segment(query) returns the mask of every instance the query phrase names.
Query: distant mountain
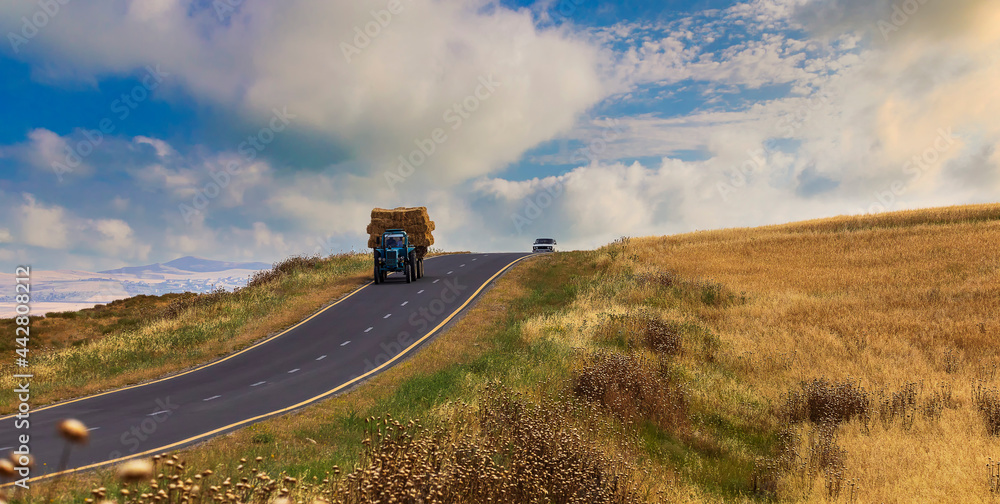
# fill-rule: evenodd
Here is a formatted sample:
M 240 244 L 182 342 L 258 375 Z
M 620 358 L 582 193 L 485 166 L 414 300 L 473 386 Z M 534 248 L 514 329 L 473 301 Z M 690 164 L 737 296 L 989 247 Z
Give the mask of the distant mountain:
M 186 256 L 172 261 L 143 266 L 125 267 L 112 270 L 101 271 L 98 273 L 135 275 L 142 277 L 152 274 L 182 274 L 186 272 L 206 273 L 233 270 L 255 270 L 270 269 L 272 264 L 260 262 L 233 262 L 204 259 L 191 256 Z
M 245 286 L 255 271 L 272 268 L 270 264 L 261 262 L 231 262 L 210 260 L 188 256 L 168 262 L 96 272 L 69 270 L 32 270 L 32 300 L 41 313 L 91 306 L 141 294 L 150 295 L 183 292 L 207 293 L 219 289 L 231 291 Z M 13 315 L 14 292 L 0 292 L 0 317 Z M 0 272 L 0 285 L 10 285 L 14 284 L 13 275 Z

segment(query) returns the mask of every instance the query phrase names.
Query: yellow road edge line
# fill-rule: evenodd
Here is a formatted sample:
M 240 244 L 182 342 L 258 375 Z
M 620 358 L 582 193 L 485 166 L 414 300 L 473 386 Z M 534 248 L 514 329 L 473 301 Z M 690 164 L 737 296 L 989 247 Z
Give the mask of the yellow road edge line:
M 481 291 L 498 276 L 518 262 L 532 256 L 526 255 L 511 262 L 488 279 L 459 307 L 429 332 L 402 351 L 381 365 L 332 389 L 297 404 L 227 425 L 189 438 L 156 448 L 106 461 L 27 479 L 29 483 L 58 476 L 79 472 L 166 450 L 198 440 L 229 429 L 253 422 L 260 419 L 294 410 L 324 398 L 379 371 L 408 353 L 414 348 L 429 338 L 445 325 L 478 296 Z M 373 283 L 369 282 L 342 299 L 287 330 L 258 344 L 262 344 L 291 330 L 335 305 Z M 12 486 L 15 482 L 4 484 L 0 488 Z M 227 359 L 239 354 L 228 356 Z M 162 381 L 170 378 L 165 378 L 157 381 Z M 129 388 L 134 388 L 142 385 L 137 385 Z M 201 369 L 210 365 L 204 365 Z
M 180 373 L 171 375 L 151 381 L 127 386 L 87 396 L 48 405 L 32 410 L 32 413 L 70 404 L 89 399 L 150 385 L 177 378 L 221 363 L 273 340 L 300 326 L 372 284 L 374 282 L 368 282 L 337 301 L 331 304 L 291 327 L 277 334 L 248 347 L 219 359 L 188 370 Z M 17 413 L 0 417 L 0 421 L 14 417 Z
M 210 362 L 180 373 L 163 377 L 152 381 L 135 384 L 91 395 L 51 404 L 32 410 L 32 412 L 36 412 L 110 394 L 154 384 L 173 379 L 216 365 L 271 341 L 298 327 L 374 283 L 368 282 L 345 296 L 289 328 L 273 336 L 258 342 L 251 346 L 218 360 Z M 15 417 L 16 413 L 0 417 L 0 421 Z M 433 256 L 424 259 L 427 260 L 443 256 Z

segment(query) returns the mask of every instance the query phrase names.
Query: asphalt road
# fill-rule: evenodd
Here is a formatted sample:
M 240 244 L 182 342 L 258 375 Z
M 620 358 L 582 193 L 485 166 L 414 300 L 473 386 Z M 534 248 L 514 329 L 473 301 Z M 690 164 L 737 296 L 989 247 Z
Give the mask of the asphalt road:
M 323 399 L 398 362 L 459 314 L 479 292 L 511 264 L 530 254 L 515 253 L 448 255 L 425 259 L 425 277 L 407 285 L 402 275 L 391 275 L 384 285 L 367 285 L 287 331 L 243 351 L 198 368 L 168 378 L 33 410 L 30 414 L 29 448 L 37 463 L 31 478 L 56 473 L 64 443 L 56 434 L 56 423 L 65 418 L 77 418 L 91 428 L 89 444 L 74 447 L 69 457 L 68 470 L 89 469 L 131 457 L 175 449 Z M 19 448 L 17 436 L 26 431 L 15 429 L 15 417 L 0 418 L 0 454 L 4 455 Z

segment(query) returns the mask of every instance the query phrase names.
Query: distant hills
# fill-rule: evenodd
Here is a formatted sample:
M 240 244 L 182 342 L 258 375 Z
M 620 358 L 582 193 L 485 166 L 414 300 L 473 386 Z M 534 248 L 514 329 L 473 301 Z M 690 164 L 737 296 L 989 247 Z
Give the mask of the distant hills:
M 121 268 L 98 272 L 106 274 L 120 274 L 141 276 L 163 274 L 182 274 L 186 272 L 204 273 L 221 272 L 231 270 L 257 270 L 270 269 L 272 264 L 260 262 L 233 262 L 204 259 L 191 256 L 187 256 L 164 263 L 156 263 L 151 265 Z
M 74 310 L 142 294 L 151 295 L 184 292 L 206 293 L 218 289 L 232 290 L 246 285 L 251 275 L 260 270 L 270 269 L 272 264 L 261 262 L 239 262 L 219 261 L 187 256 L 164 263 L 120 268 L 97 272 L 74 270 L 32 270 L 32 304 L 34 313 Z M 14 300 L 13 295 L 0 295 L 0 317 L 12 316 Z M 13 275 L 0 272 L 0 281 L 11 286 L 14 282 Z

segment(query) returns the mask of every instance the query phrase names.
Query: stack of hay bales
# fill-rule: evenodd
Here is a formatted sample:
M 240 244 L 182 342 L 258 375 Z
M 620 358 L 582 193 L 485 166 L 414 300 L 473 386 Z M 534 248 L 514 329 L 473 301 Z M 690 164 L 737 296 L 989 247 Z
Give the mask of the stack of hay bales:
M 426 207 L 399 207 L 391 210 L 378 208 L 373 209 L 371 213 L 371 222 L 366 229 L 369 234 L 368 247 L 375 248 L 379 246 L 379 240 L 384 232 L 389 229 L 403 229 L 408 235 L 411 246 L 415 246 L 418 257 L 423 257 L 430 246 L 434 244 L 432 232 L 435 228 L 435 223 L 430 220 Z

